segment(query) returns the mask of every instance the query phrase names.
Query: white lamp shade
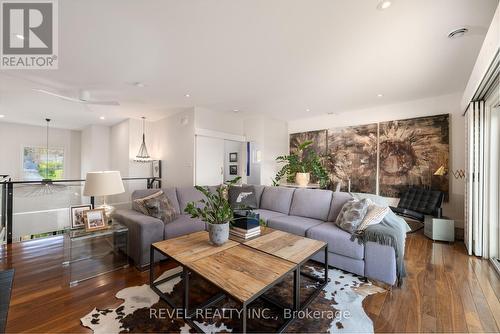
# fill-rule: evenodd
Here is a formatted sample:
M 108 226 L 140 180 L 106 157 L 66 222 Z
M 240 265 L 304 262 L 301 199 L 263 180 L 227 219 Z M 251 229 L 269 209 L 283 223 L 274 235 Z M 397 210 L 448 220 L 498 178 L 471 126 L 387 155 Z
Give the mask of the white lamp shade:
M 84 196 L 104 196 L 118 194 L 125 192 L 121 175 L 119 171 L 98 171 L 96 172 L 87 172 L 86 179 L 84 189 Z

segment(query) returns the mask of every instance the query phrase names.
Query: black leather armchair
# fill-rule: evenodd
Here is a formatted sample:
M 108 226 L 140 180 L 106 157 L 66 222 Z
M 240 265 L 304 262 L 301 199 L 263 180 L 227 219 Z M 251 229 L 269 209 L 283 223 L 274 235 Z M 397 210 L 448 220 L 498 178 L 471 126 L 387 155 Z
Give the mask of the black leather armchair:
M 431 215 L 437 217 L 441 217 L 441 207 L 444 197 L 444 193 L 440 191 L 420 188 L 410 188 L 402 195 L 397 207 L 391 207 L 392 211 L 399 215 L 423 222 L 425 215 Z

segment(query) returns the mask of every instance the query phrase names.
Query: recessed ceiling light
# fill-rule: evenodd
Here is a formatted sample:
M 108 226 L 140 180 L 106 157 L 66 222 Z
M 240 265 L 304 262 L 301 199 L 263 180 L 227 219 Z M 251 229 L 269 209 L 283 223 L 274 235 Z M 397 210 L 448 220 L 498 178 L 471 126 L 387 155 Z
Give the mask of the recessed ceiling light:
M 328 112 L 327 115 L 335 115 L 335 113 L 333 112 Z
M 467 28 L 463 27 L 462 28 L 456 29 L 452 31 L 448 34 L 448 38 L 452 39 L 461 37 L 465 35 L 469 30 Z
M 24 36 L 20 34 L 16 34 L 16 37 L 19 39 L 24 40 Z
M 103 116 L 98 117 L 101 119 L 99 120 L 105 120 L 105 117 Z
M 233 109 L 234 114 L 235 113 L 238 113 L 239 111 L 239 109 Z
M 388 8 L 392 5 L 392 2 L 388 0 L 383 0 L 382 2 L 381 0 L 377 6 L 377 9 L 382 10 L 384 10 Z
M 304 110 L 307 112 L 310 112 L 312 110 L 308 108 Z
M 0 118 L 4 118 L 5 116 L 6 115 L 0 114 Z
M 134 82 L 133 85 L 139 88 L 142 88 L 146 86 L 143 82 Z
M 377 94 L 378 99 L 379 98 L 383 97 L 383 94 L 379 94 L 381 93 Z
M 185 94 L 185 97 L 188 98 L 190 97 L 190 94 Z

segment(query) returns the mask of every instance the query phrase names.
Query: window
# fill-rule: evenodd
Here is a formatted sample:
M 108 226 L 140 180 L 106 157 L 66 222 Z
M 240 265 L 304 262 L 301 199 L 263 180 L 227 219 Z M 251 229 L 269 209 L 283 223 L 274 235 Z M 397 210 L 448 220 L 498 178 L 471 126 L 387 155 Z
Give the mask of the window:
M 48 153 L 46 148 L 28 146 L 23 148 L 23 180 L 62 179 L 64 175 L 64 148 L 49 148 Z

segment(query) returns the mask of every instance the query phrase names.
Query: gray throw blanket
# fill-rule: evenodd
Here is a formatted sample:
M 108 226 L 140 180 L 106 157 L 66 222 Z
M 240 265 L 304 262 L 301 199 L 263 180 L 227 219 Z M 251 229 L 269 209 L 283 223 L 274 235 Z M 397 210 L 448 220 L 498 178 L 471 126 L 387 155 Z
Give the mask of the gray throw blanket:
M 384 245 L 390 246 L 394 248 L 396 257 L 397 283 L 400 287 L 406 274 L 404 261 L 405 241 L 408 224 L 404 220 L 396 215 L 391 211 L 390 211 L 379 224 L 369 226 L 363 231 L 353 234 L 351 238 L 353 242 L 356 238 L 359 243 L 365 244 L 369 241 L 375 242 Z

